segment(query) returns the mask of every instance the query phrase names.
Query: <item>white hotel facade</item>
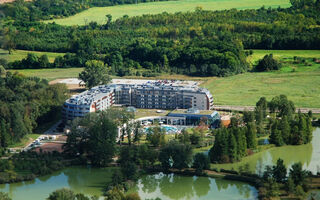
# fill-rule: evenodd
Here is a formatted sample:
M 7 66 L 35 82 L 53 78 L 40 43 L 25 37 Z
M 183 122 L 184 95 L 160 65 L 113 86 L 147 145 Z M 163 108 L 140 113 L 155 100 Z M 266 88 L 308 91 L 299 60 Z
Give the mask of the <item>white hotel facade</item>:
M 115 104 L 118 104 L 128 106 L 133 106 L 137 108 L 154 109 L 185 109 L 194 108 L 200 110 L 209 110 L 213 109 L 213 98 L 208 90 L 194 85 L 192 86 L 184 86 L 168 84 L 153 82 L 154 83 L 136 84 L 110 84 L 97 86 L 70 98 L 64 103 L 62 111 L 62 118 L 65 122 L 73 119 L 77 117 L 83 117 L 88 113 L 106 109 Z

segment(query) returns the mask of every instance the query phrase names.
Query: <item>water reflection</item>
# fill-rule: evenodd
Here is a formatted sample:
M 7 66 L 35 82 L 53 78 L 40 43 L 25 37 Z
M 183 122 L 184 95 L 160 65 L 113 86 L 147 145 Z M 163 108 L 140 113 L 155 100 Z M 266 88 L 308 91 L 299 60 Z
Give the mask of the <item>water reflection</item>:
M 43 200 L 47 198 L 51 192 L 64 187 L 69 188 L 78 193 L 83 193 L 91 196 L 94 195 L 100 196 L 104 187 L 110 178 L 112 173 L 113 168 L 102 169 L 98 169 L 82 167 L 70 167 L 47 176 L 40 177 L 32 181 L 21 182 L 17 183 L 7 184 L 0 184 L 0 191 L 8 192 L 10 197 L 14 200 L 24 200 L 28 199 L 37 200 Z
M 143 176 L 138 182 L 136 186 L 128 192 L 138 192 L 142 199 L 159 197 L 163 200 L 198 199 L 204 200 L 209 199 L 257 199 L 257 192 L 255 188 L 247 184 L 235 181 L 231 181 L 222 179 L 216 179 L 205 177 L 190 177 L 182 176 L 171 174 L 167 175 L 160 173 L 159 174 Z
M 211 183 L 209 178 L 205 177 L 201 178 L 198 177 L 194 182 L 193 186 L 196 196 L 199 198 L 207 195 L 210 190 L 210 183 Z

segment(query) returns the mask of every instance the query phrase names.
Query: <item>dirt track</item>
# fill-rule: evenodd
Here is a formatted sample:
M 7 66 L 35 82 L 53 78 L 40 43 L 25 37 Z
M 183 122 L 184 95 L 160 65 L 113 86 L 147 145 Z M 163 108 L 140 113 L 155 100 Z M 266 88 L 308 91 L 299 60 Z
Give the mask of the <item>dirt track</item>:
M 242 111 L 246 110 L 249 111 L 253 111 L 255 107 L 253 106 L 237 106 L 223 105 L 219 106 L 221 105 L 215 105 L 214 108 L 216 110 L 234 111 Z M 297 108 L 296 111 L 297 113 L 299 109 L 300 109 L 302 113 L 308 113 L 310 109 L 312 112 L 313 113 L 320 113 L 320 109 L 318 108 Z

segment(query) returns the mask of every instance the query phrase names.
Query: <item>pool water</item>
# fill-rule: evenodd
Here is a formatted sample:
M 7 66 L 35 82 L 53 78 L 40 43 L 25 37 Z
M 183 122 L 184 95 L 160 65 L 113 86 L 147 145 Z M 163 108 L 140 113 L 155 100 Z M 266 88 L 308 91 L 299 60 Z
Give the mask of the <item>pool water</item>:
M 164 129 L 166 133 L 173 134 L 178 132 L 178 129 L 176 127 L 170 126 L 161 126 L 161 129 Z M 149 132 L 147 131 L 152 127 L 147 127 L 146 129 L 145 127 L 145 132 Z

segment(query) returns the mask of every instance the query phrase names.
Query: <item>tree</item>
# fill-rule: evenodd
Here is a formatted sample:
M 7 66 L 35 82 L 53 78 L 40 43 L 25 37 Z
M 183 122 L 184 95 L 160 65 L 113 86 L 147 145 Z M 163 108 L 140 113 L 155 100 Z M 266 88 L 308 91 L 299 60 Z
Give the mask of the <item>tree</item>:
M 87 133 L 89 135 L 87 143 L 88 143 L 88 147 L 87 151 L 91 160 L 93 165 L 98 166 L 105 166 L 112 161 L 112 157 L 113 157 L 116 149 L 115 148 L 117 132 L 117 127 L 113 121 L 108 118 L 104 116 L 104 113 L 100 113 L 100 117 L 94 124 L 90 126 Z
M 247 144 L 247 148 L 251 149 L 255 149 L 257 145 L 256 136 L 256 129 L 254 123 L 248 123 L 246 133 Z
M 228 140 L 228 129 L 224 128 L 220 128 L 222 129 L 218 129 L 215 134 L 215 139 L 213 147 L 210 149 L 209 153 L 210 161 L 213 162 L 224 162 L 222 163 L 230 162 L 228 150 L 229 149 L 228 146 L 229 145 Z
M 83 81 L 85 82 L 87 88 L 91 88 L 98 85 L 107 84 L 111 81 L 111 79 L 109 75 L 109 70 L 108 66 L 103 63 L 102 61 L 94 60 L 90 60 L 85 63 L 85 69 L 79 74 L 79 78 Z
M 139 143 L 140 141 L 141 135 L 142 137 L 141 123 L 139 122 L 135 122 L 133 126 L 134 126 L 134 132 L 133 130 L 134 136 L 133 140 L 135 143 Z
M 176 142 L 172 141 L 165 146 L 160 149 L 159 158 L 159 162 L 160 160 L 161 164 L 164 169 L 174 168 L 181 169 L 188 167 L 191 162 L 192 158 L 192 149 L 190 145 L 180 144 Z
M 272 125 L 270 138 L 270 142 L 274 144 L 276 144 L 276 146 L 282 146 L 284 144 L 281 132 L 278 128 L 278 126 L 279 122 L 277 121 L 275 121 L 273 125 Z
M 293 181 L 296 186 L 299 185 L 303 185 L 305 183 L 307 176 L 307 171 L 302 169 L 302 165 L 299 161 L 299 163 L 296 163 L 292 165 L 290 170 L 289 172 L 289 176 Z
M 112 15 L 110 14 L 108 14 L 106 15 L 107 21 L 105 25 L 105 29 L 108 30 L 110 26 L 112 19 Z
M 197 153 L 194 157 L 193 162 L 193 166 L 191 167 L 195 168 L 197 174 L 202 174 L 203 170 L 210 169 L 210 161 L 208 156 L 202 153 Z
M 50 63 L 47 55 L 45 53 L 44 55 L 40 56 L 38 60 L 39 64 L 39 68 L 49 68 L 50 67 Z
M 16 46 L 15 39 L 16 32 L 15 28 L 9 27 L 10 28 L 5 28 L 4 31 L 4 37 L 2 38 L 1 47 L 6 50 L 8 50 L 9 54 L 12 54 L 12 51 L 15 50 Z
M 277 161 L 276 167 L 275 165 L 272 170 L 273 172 L 273 176 L 277 183 L 278 182 L 282 183 L 284 182 L 286 178 L 287 170 L 284 164 L 282 159 L 279 158 Z
M 94 113 L 90 114 L 83 118 L 74 121 L 67 139 L 67 142 L 64 147 L 67 153 L 68 153 L 72 156 L 79 154 L 85 155 L 89 159 L 90 159 L 93 165 L 98 166 L 104 166 L 111 162 L 113 157 L 116 149 L 117 126 L 115 120 L 114 122 L 116 116 L 110 116 L 109 109 L 108 111 L 104 112 Z M 110 112 L 112 112 L 111 108 Z
M 178 137 L 179 142 L 185 144 L 191 144 L 190 140 L 190 136 L 188 132 L 184 129 L 183 129 L 180 134 L 177 135 Z
M 281 63 L 280 63 L 276 60 L 273 58 L 273 54 L 268 54 L 270 55 L 266 55 L 260 60 L 259 60 L 258 64 L 255 68 L 256 71 L 261 72 L 266 71 L 277 70 L 281 68 Z
M 291 120 L 294 112 L 295 112 L 295 107 L 293 102 L 287 99 L 288 98 L 284 95 L 280 95 L 273 98 L 268 104 L 269 110 L 273 113 L 278 112 L 278 114 L 280 117 L 287 116 L 288 119 Z
M 238 152 L 238 148 L 236 140 L 234 134 L 231 132 L 230 131 L 228 138 L 229 147 L 228 151 L 229 157 L 231 162 L 237 161 L 239 159 Z
M 146 139 L 148 141 L 154 146 L 156 147 L 164 145 L 166 141 L 165 140 L 165 130 L 159 126 L 154 126 L 156 127 L 149 127 Z
M 250 111 L 246 111 L 246 109 L 243 113 L 243 121 L 247 124 L 251 122 L 254 122 L 254 113 Z
M 112 175 L 111 182 L 112 185 L 115 186 L 122 184 L 122 183 L 124 180 L 122 172 L 120 170 L 116 169 L 117 170 L 114 170 Z
M 294 193 L 295 189 L 295 185 L 291 177 L 289 177 L 286 184 L 286 190 L 290 193 Z
M 69 190 L 71 189 L 62 188 L 64 189 L 60 189 L 55 191 L 51 193 L 47 199 L 48 200 L 76 200 L 76 196 L 73 191 Z
M 261 97 L 257 103 L 256 104 L 255 113 L 256 111 L 256 118 L 257 124 L 261 123 L 263 119 L 264 120 L 266 118 L 267 114 L 267 109 L 268 103 L 265 97 Z
M 287 116 L 284 116 L 280 122 L 280 127 L 283 140 L 284 143 L 289 144 L 290 144 L 290 134 L 291 130 L 290 125 L 288 121 Z
M 277 182 L 272 178 L 268 178 L 266 184 L 265 182 L 266 191 L 267 189 L 266 196 L 267 198 L 278 197 L 279 195 L 279 186 Z

